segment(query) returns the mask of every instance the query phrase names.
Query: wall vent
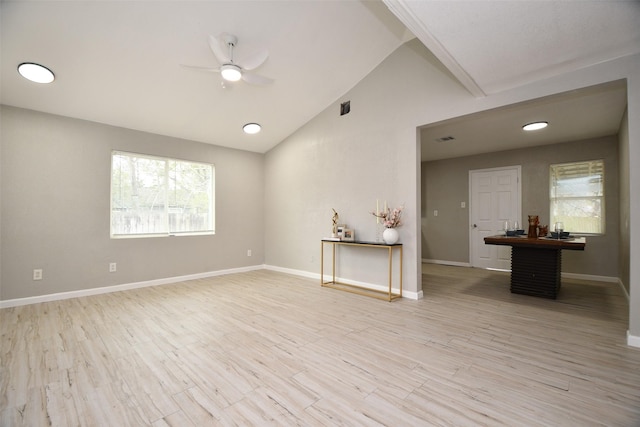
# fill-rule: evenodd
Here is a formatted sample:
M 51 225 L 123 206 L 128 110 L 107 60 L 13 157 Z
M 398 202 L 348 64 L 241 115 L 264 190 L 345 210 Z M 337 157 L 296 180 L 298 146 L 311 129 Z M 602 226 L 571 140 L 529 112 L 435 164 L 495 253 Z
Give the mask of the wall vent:
M 454 140 L 456 139 L 452 136 L 443 136 L 445 137 L 441 137 L 434 140 L 437 142 L 444 142 Z
M 340 116 L 342 116 L 349 113 L 350 111 L 350 101 L 346 101 L 346 102 L 341 103 L 340 108 Z

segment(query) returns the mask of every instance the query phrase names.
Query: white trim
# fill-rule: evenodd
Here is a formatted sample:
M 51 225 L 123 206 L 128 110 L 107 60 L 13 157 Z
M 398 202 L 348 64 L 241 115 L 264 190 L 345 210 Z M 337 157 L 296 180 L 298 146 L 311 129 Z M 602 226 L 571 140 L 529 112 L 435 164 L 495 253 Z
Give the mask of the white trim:
M 630 302 L 630 296 L 624 284 L 621 279 L 618 279 L 617 282 L 622 290 L 625 296 L 628 303 Z
M 479 98 L 486 96 L 485 92 L 475 80 L 469 75 L 465 69 L 437 38 L 432 34 L 424 23 L 416 15 L 409 5 L 411 2 L 407 0 L 382 0 L 386 5 L 400 20 L 438 59 L 474 97 Z
M 640 336 L 635 336 L 631 335 L 629 331 L 627 331 L 627 345 L 629 346 L 636 347 L 640 348 Z
M 628 301 L 629 300 L 629 296 L 620 279 L 616 277 L 608 276 L 603 276 L 573 273 L 561 273 L 561 278 L 566 278 L 613 283 L 618 283 L 621 287 Z M 422 259 L 422 262 L 425 263 L 445 265 L 465 267 L 471 267 L 473 266 L 469 263 L 441 260 L 426 259 Z M 486 268 L 488 270 L 510 272 L 509 270 Z
M 252 266 L 221 270 L 167 278 L 110 286 L 51 294 L 0 301 L 0 308 L 5 308 L 74 298 L 103 294 L 153 286 L 163 285 L 210 277 L 246 272 L 255 270 L 264 269 L 263 265 Z
M 0 308 L 6 308 L 75 298 L 109 293 L 141 288 L 153 286 L 157 286 L 211 277 L 253 271 L 263 269 L 314 279 L 319 281 L 321 274 L 298 270 L 262 264 L 264 265 L 259 265 L 200 273 L 139 282 L 72 291 L 29 297 L 0 301 Z M 346 279 L 338 279 L 344 283 L 353 284 L 380 291 L 387 291 L 387 287 L 367 283 L 351 281 Z M 423 298 L 423 291 L 415 292 L 403 290 L 403 297 L 416 300 Z M 394 291 L 399 292 L 395 288 Z
M 301 270 L 292 269 L 281 267 L 269 265 L 265 265 L 264 268 L 268 270 L 299 276 L 306 277 L 306 278 L 315 279 L 319 281 L 320 275 L 316 273 L 312 273 L 307 271 Z
M 455 266 L 464 267 L 471 267 L 471 264 L 467 262 L 445 261 L 447 260 L 424 259 L 422 259 L 422 263 L 436 264 L 443 265 Z
M 336 277 L 336 281 L 338 281 L 349 285 L 353 285 L 381 292 L 388 293 L 388 286 L 379 285 L 342 278 Z M 402 292 L 402 297 L 415 300 L 422 299 L 423 295 L 422 290 L 420 292 L 416 292 L 406 291 L 404 288 Z M 399 288 L 392 288 L 392 293 L 399 293 Z M 328 276 L 327 276 L 326 280 L 332 279 Z M 318 273 L 318 280 L 320 276 Z
M 304 277 L 314 279 L 320 282 L 320 273 L 312 273 L 307 271 L 291 269 L 268 265 L 265 265 L 265 269 Z M 374 284 L 336 277 L 336 280 L 346 284 L 354 285 L 382 292 L 388 292 L 388 287 Z M 403 289 L 401 297 L 416 300 L 423 298 L 423 293 L 421 289 L 419 292 L 408 291 Z M 392 288 L 392 292 L 399 293 L 399 288 Z M 325 280 L 330 280 L 331 276 L 325 275 Z
M 616 283 L 619 285 L 628 301 L 630 300 L 630 296 L 621 280 L 618 277 L 593 275 L 574 273 L 561 273 L 562 278 L 585 280 L 612 283 Z M 465 267 L 471 267 L 473 266 L 469 263 L 441 260 L 426 259 L 422 259 L 422 263 L 445 265 Z M 510 270 L 497 269 L 487 268 L 487 270 L 509 272 Z
M 125 284 L 73 291 L 0 301 L 0 308 L 5 308 L 61 300 L 108 293 L 140 288 L 163 285 L 204 278 L 264 269 L 319 280 L 321 274 L 269 265 L 252 266 L 207 272 Z M 588 275 L 571 273 L 562 273 L 562 277 L 605 282 L 619 283 L 628 301 L 629 295 L 619 279 L 613 277 Z M 337 279 L 342 282 L 384 292 L 389 289 L 385 286 L 379 285 L 342 278 Z M 423 263 L 437 264 L 464 267 L 472 267 L 469 263 L 442 260 L 422 259 Z M 414 292 L 403 289 L 403 298 L 418 300 L 424 297 L 423 291 Z M 399 292 L 398 288 L 394 288 L 393 292 Z
M 575 273 L 561 273 L 561 278 L 567 278 L 585 280 L 604 282 L 615 283 L 619 282 L 619 279 L 617 277 L 605 276 L 591 275 Z

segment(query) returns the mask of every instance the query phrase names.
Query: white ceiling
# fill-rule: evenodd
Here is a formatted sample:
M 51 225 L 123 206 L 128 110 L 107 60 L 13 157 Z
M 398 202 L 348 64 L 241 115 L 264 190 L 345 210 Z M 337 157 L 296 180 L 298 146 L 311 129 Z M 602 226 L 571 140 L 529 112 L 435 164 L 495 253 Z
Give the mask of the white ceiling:
M 474 96 L 485 96 L 596 63 L 640 52 L 640 1 L 413 1 L 401 0 L 273 1 L 269 0 L 243 1 L 1 1 L 0 102 L 15 106 L 256 152 L 268 151 L 332 103 L 338 100 L 400 45 L 416 35 Z M 267 62 L 256 72 L 276 80 L 272 86 L 261 87 L 238 83 L 221 88 L 219 75 L 181 68 L 180 64 L 218 66 L 207 44 L 208 34 L 233 33 L 240 39 L 236 51 L 239 56 L 266 47 L 271 54 Z M 608 85 L 603 88 L 514 107 L 509 117 L 521 122 L 528 107 L 552 111 L 555 100 L 598 120 L 590 120 L 590 135 L 606 132 L 619 124 L 626 100 L 622 86 Z M 431 126 L 426 131 L 442 137 L 452 133 L 458 144 L 433 147 L 432 158 L 471 154 L 478 145 L 478 137 L 511 125 L 506 119 L 508 110 L 501 109 L 501 120 L 485 112 L 482 121 L 455 120 L 456 128 Z M 31 83 L 18 76 L 16 66 L 25 61 L 41 62 L 56 72 L 56 82 L 46 86 Z M 243 135 L 241 125 L 254 121 L 261 123 L 264 129 L 259 135 Z M 585 129 L 571 130 L 567 124 L 555 141 L 573 137 Z M 517 135 L 511 136 L 509 148 L 532 142 Z M 558 116 L 552 123 L 567 123 L 570 118 Z
M 608 136 L 617 135 L 626 106 L 626 85 L 624 80 L 551 96 L 499 109 L 486 111 L 433 124 L 421 129 L 421 139 L 422 161 L 437 160 L 486 153 Z M 526 132 L 522 130 L 522 126 L 537 121 L 548 121 L 548 127 L 539 131 Z M 453 137 L 453 140 L 439 141 L 442 137 Z
M 476 96 L 495 93 L 616 58 L 640 53 L 640 1 L 579 0 L 557 1 L 522 0 L 469 0 L 463 1 L 383 0 L 436 57 Z
M 265 153 L 346 93 L 405 41 L 413 37 L 382 2 L 365 1 L 96 1 L 2 1 L 1 102 L 5 104 L 218 145 Z M 222 89 L 220 74 L 184 69 L 180 64 L 219 66 L 208 45 L 208 35 L 218 36 L 225 31 L 238 37 L 237 56 L 249 55 L 262 48 L 268 49 L 271 57 L 255 72 L 276 80 L 271 86 L 263 87 L 239 82 Z M 24 61 L 41 63 L 54 71 L 57 80 L 48 87 L 21 79 L 15 68 Z M 248 122 L 259 122 L 264 129 L 259 135 L 245 135 L 241 126 Z

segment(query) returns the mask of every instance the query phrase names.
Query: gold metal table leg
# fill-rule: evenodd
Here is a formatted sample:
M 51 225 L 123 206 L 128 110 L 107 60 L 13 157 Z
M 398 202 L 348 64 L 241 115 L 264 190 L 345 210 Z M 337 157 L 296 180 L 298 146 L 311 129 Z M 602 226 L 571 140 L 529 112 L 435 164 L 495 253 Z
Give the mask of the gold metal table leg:
M 392 267 L 393 251 L 391 245 L 388 249 L 388 300 L 391 301 L 392 299 Z
M 335 269 L 335 263 L 336 255 L 335 257 L 336 249 L 336 245 L 334 244 L 332 244 L 332 283 L 336 284 Z
M 321 240 L 321 255 L 320 259 L 321 267 L 320 272 L 321 278 L 321 286 L 339 289 L 350 292 L 374 297 L 380 299 L 391 301 L 397 298 L 402 298 L 403 286 L 403 278 L 402 274 L 403 262 L 403 248 L 401 244 L 395 245 L 383 245 L 378 243 L 358 242 L 346 242 L 325 240 Z M 385 248 L 388 250 L 388 287 L 386 291 L 381 289 L 372 289 L 365 286 L 340 282 L 336 281 L 336 246 L 343 246 L 353 246 Z M 393 260 L 395 247 L 399 249 L 399 294 L 393 294 Z M 325 243 L 331 244 L 331 281 L 325 281 L 324 272 L 324 261 Z
M 320 281 L 321 287 L 324 283 L 324 241 L 321 241 L 321 274 Z
M 403 263 L 402 265 L 403 259 L 403 246 L 399 246 L 400 253 L 399 266 L 399 276 L 400 280 L 399 287 L 399 293 L 400 297 L 402 297 L 403 291 L 403 278 L 402 274 L 403 270 Z

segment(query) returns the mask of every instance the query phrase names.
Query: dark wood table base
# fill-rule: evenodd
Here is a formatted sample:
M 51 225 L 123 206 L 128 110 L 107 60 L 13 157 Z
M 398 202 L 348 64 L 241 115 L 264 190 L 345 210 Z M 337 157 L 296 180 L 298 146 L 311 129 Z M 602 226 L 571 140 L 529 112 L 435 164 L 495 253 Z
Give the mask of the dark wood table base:
M 514 293 L 547 298 L 556 299 L 561 286 L 561 249 L 547 249 L 513 246 L 511 249 L 511 261 L 512 265 L 511 276 L 511 292 Z
M 586 243 L 585 237 L 558 240 L 543 238 L 532 238 L 501 236 L 491 236 L 483 238 L 486 244 L 511 246 L 511 292 L 521 294 L 556 299 L 561 285 L 561 250 L 584 250 Z

